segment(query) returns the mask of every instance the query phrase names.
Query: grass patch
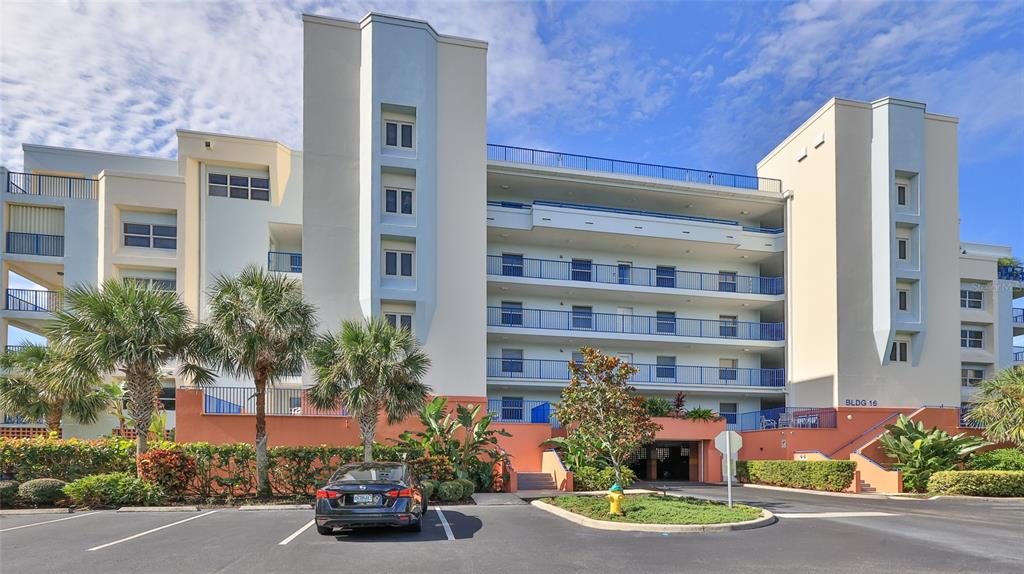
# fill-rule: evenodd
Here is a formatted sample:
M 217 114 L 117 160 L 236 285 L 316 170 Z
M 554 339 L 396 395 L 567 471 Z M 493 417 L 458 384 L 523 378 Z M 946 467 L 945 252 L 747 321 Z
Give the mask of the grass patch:
M 686 497 L 651 495 L 626 495 L 623 506 L 624 516 L 608 515 L 609 503 L 603 496 L 566 496 L 544 499 L 545 502 L 589 518 L 614 522 L 654 524 L 694 525 L 716 524 L 747 521 L 761 517 L 761 510 L 747 506 L 734 504 L 732 509 L 723 503 Z

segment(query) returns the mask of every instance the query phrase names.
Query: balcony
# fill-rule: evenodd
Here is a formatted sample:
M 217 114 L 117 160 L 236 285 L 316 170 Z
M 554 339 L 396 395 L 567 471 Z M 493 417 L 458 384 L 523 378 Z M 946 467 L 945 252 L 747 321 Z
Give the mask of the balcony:
M 678 365 L 662 365 L 635 363 L 629 363 L 639 371 L 629 379 L 631 383 L 643 383 L 675 385 L 784 388 L 785 384 L 784 369 L 727 368 Z M 487 377 L 492 378 L 544 381 L 570 381 L 570 373 L 567 360 L 487 358 Z
M 498 161 L 542 167 L 578 170 L 636 177 L 654 178 L 682 182 L 781 193 L 782 187 L 781 180 L 728 173 L 651 164 L 511 146 L 487 144 L 487 160 Z
M 1024 308 L 1012 308 L 1012 314 L 1011 319 L 1013 324 L 1024 324 Z
M 999 266 L 997 270 L 997 275 L 999 279 L 1018 281 L 1024 281 L 1024 266 L 1011 266 L 1005 265 L 1003 266 Z
M 265 409 L 267 415 L 306 416 L 322 416 L 339 417 L 348 416 L 347 410 L 340 406 L 329 409 L 318 409 L 308 402 L 308 389 L 290 388 L 267 388 L 266 392 Z M 203 389 L 203 415 L 254 415 L 256 411 L 256 393 L 254 387 L 225 387 L 216 386 Z
M 5 309 L 9 311 L 48 312 L 53 312 L 61 309 L 63 302 L 63 293 L 54 291 L 19 289 L 6 289 Z
M 40 256 L 63 257 L 64 253 L 64 236 L 33 233 L 13 232 L 6 232 L 6 253 L 11 254 L 36 255 Z
M 780 277 L 759 277 L 739 275 L 676 270 L 672 268 L 644 268 L 621 264 L 613 265 L 587 262 L 535 259 L 504 255 L 487 255 L 487 273 L 492 276 L 515 277 L 632 286 L 764 295 L 783 295 L 784 280 Z
M 495 306 L 488 306 L 487 311 L 487 326 L 492 327 L 533 329 L 571 332 L 575 334 L 598 333 L 610 333 L 628 335 L 651 335 L 661 337 L 683 337 L 769 341 L 784 341 L 784 323 L 763 323 L 651 316 L 599 313 L 579 311 L 564 311 Z
M 36 196 L 81 199 L 96 199 L 98 184 L 97 180 L 84 178 L 48 175 L 16 172 L 8 172 L 6 186 L 7 193 Z
M 1024 363 L 1024 347 L 1020 346 L 1013 346 L 1013 363 Z
M 302 253 L 269 251 L 268 254 L 268 269 L 272 271 L 290 273 L 302 273 Z
M 787 428 L 808 429 L 836 428 L 836 410 L 831 408 L 778 407 L 774 408 L 738 414 L 736 423 L 730 422 L 730 427 L 740 431 L 751 431 L 781 429 Z
M 557 429 L 559 425 L 553 415 L 557 406 L 547 401 L 536 401 L 517 399 L 488 399 L 488 411 L 492 416 L 493 422 L 508 423 L 521 423 L 550 424 Z

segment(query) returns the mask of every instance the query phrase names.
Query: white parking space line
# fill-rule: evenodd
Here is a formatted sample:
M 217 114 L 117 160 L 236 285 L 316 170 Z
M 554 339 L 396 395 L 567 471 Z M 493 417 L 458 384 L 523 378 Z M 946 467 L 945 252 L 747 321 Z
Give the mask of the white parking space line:
M 446 534 L 448 541 L 454 541 L 454 536 L 450 526 L 443 513 L 440 507 L 435 507 L 435 510 L 442 525 Z
M 296 531 L 280 542 L 279 541 L 279 545 L 286 545 L 296 538 L 306 530 L 315 524 L 315 520 L 310 520 Z
M 8 528 L 0 529 L 0 532 L 4 532 L 46 524 L 79 518 L 99 513 L 99 511 L 95 511 L 93 512 L 89 512 L 73 515 L 68 517 L 40 522 Z
M 856 511 L 848 512 L 829 512 L 807 513 L 775 513 L 775 516 L 781 518 L 792 518 L 796 519 L 807 518 L 842 518 L 873 517 L 898 516 L 900 515 L 895 513 L 864 511 L 860 512 Z
M 213 510 L 208 512 L 158 527 L 124 538 L 88 549 L 87 551 L 94 551 L 109 547 L 120 543 L 129 541 L 158 531 L 187 522 L 210 515 L 219 511 L 217 510 Z

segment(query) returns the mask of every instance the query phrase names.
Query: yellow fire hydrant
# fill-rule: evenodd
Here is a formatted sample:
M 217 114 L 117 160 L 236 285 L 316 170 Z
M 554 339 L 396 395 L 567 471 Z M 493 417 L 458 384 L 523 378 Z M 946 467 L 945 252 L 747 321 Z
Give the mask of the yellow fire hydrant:
M 619 484 L 615 483 L 609 490 L 609 494 L 605 495 L 610 504 L 609 510 L 609 514 L 623 516 L 622 504 L 624 497 L 623 489 Z

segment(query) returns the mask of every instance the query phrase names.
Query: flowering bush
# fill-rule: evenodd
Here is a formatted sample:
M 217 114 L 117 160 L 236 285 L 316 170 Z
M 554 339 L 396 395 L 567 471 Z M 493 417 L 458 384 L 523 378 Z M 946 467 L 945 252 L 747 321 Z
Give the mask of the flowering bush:
M 181 497 L 190 486 L 196 474 L 196 462 L 191 456 L 180 449 L 158 449 L 149 451 L 139 456 L 137 460 L 138 469 L 143 479 L 158 485 L 169 495 L 173 497 Z

